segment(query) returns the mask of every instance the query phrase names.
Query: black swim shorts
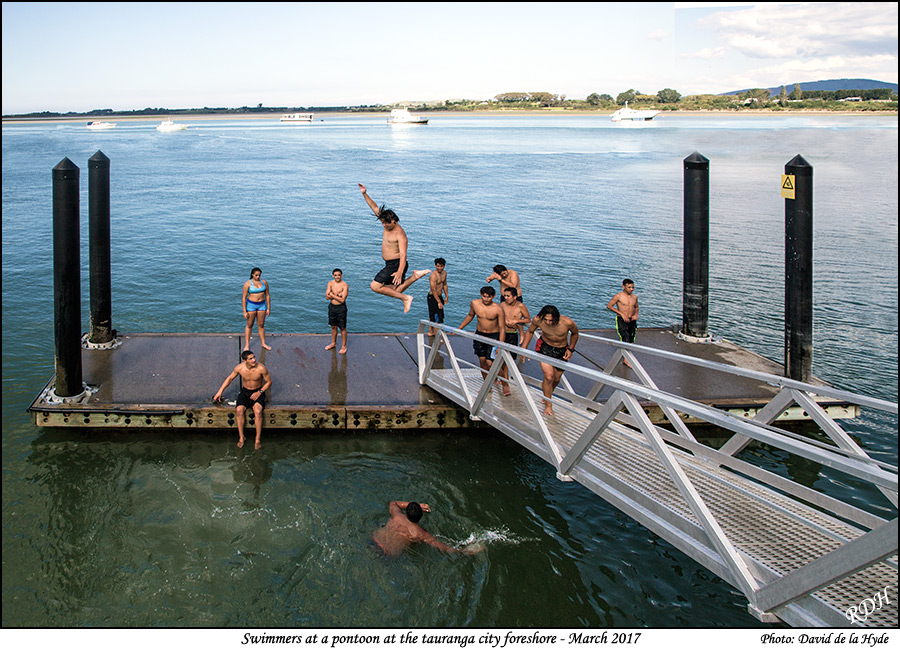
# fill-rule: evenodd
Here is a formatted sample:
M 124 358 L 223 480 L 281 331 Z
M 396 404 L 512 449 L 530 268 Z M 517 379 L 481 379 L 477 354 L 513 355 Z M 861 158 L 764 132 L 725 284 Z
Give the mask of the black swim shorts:
M 511 345 L 515 346 L 519 346 L 519 336 L 517 331 L 513 332 L 506 332 L 505 335 L 504 342 Z M 517 359 L 517 353 L 511 353 L 513 359 Z
M 383 285 L 393 285 L 393 274 L 397 272 L 399 268 L 399 258 L 392 260 L 387 260 L 384 267 L 378 273 L 373 280 Z M 409 266 L 407 262 L 403 270 L 403 277 L 404 279 Z
M 236 401 L 236 406 L 243 406 L 252 409 L 254 404 L 259 404 L 265 409 L 266 401 L 265 393 L 260 393 L 259 397 L 255 400 L 250 397 L 256 390 L 249 390 L 243 387 L 242 386 Z
M 568 347 L 559 347 L 551 346 L 545 343 L 542 338 L 539 338 L 536 344 L 536 351 L 541 354 L 558 360 L 562 360 Z
M 429 316 L 429 320 L 436 323 L 444 323 L 444 310 L 438 306 L 438 301 L 430 291 L 427 296 L 427 303 Z
M 621 316 L 617 315 L 616 318 L 617 331 L 621 342 L 634 343 L 636 335 L 637 325 L 637 320 L 626 322 Z
M 478 341 L 473 341 L 473 348 L 476 356 L 480 358 L 490 358 L 493 346 L 489 344 Z M 491 333 L 476 331 L 476 334 L 486 338 L 494 339 L 499 341 L 500 337 L 499 332 Z
M 329 303 L 328 308 L 328 322 L 329 326 L 338 328 L 346 331 L 347 315 L 347 308 L 346 303 L 337 304 Z

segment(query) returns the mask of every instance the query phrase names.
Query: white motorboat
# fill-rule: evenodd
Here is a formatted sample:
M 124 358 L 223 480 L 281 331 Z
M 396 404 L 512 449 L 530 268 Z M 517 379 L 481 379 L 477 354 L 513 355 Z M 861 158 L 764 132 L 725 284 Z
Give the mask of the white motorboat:
M 661 111 L 657 110 L 636 110 L 628 107 L 628 103 L 626 100 L 624 108 L 618 110 L 611 115 L 611 120 L 615 122 L 639 122 L 652 120 L 655 116 L 659 115 Z
M 111 129 L 116 127 L 116 123 L 110 122 L 96 122 L 92 121 L 87 123 L 87 128 L 91 130 L 106 130 Z
M 419 116 L 413 115 L 405 108 L 398 109 L 393 109 L 387 119 L 388 124 L 427 124 L 429 119 Z
M 281 116 L 280 121 L 290 123 L 308 123 L 312 122 L 314 117 L 312 113 L 293 113 L 291 114 L 286 114 Z
M 178 124 L 171 120 L 164 120 L 155 128 L 159 131 L 166 132 L 182 131 L 187 129 L 187 125 L 183 124 Z

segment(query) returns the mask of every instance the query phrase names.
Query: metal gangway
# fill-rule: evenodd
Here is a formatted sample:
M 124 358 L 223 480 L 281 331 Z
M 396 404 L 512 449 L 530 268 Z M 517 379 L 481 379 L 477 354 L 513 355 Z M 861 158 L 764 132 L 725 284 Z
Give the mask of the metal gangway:
M 603 371 L 570 362 L 564 362 L 451 327 L 422 320 L 417 333 L 419 380 L 553 465 L 559 479 L 577 481 L 740 590 L 747 599 L 749 612 L 764 622 L 784 622 L 793 626 L 897 627 L 897 467 L 871 458 L 817 402 L 816 397 L 840 400 L 897 416 L 897 404 L 828 387 L 581 333 L 579 340 L 591 339 L 616 348 Z M 660 390 L 639 362 L 638 355 L 657 355 L 677 363 L 758 379 L 777 388 L 775 396 L 750 419 Z M 894 514 L 889 520 L 787 478 L 737 455 L 751 442 L 762 443 L 840 473 L 841 482 L 872 485 L 885 496 L 882 510 Z M 542 378 L 523 374 L 512 353 L 566 370 L 551 400 L 554 416 L 543 416 Z M 791 404 L 799 404 L 824 433 L 820 439 L 781 429 L 772 423 Z M 496 346 L 496 359 L 484 378 L 479 366 L 460 358 L 454 346 L 471 355 L 473 339 Z M 688 418 L 718 427 L 730 439 L 717 449 L 698 441 L 684 421 Z M 565 375 L 579 375 L 593 383 L 586 395 L 576 395 Z M 656 404 L 668 418 L 671 429 L 653 424 L 644 409 Z M 502 368 L 506 368 L 511 395 L 506 397 L 495 383 Z M 627 359 L 637 382 L 611 374 Z M 425 335 L 427 326 L 438 330 L 432 338 Z M 595 398 L 603 391 L 610 396 L 602 403 Z

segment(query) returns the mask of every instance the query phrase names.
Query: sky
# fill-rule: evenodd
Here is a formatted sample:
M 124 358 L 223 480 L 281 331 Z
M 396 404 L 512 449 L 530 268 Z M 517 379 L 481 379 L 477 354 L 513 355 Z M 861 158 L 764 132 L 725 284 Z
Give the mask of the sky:
M 425 3 L 2 3 L 2 113 L 177 108 L 264 106 L 283 107 L 351 106 L 451 99 L 486 100 L 505 92 L 548 92 L 579 100 L 594 92 L 615 95 L 630 88 L 649 95 L 669 87 L 686 96 L 834 78 L 866 78 L 895 83 L 898 79 L 898 3 Z

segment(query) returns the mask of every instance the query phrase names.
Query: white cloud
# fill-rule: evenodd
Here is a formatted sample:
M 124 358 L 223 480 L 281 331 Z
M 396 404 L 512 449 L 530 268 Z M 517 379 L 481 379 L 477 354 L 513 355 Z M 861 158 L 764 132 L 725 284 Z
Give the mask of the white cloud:
M 719 77 L 707 74 L 703 76 L 698 75 L 694 81 L 703 92 L 714 93 L 727 92 L 745 88 L 767 88 L 777 84 L 786 84 L 823 79 L 850 78 L 868 78 L 896 82 L 897 76 L 897 58 L 889 55 L 876 55 L 874 56 L 852 57 L 837 56 L 807 59 L 791 59 L 773 64 Z
M 702 60 L 718 59 L 723 57 L 725 53 L 725 47 L 719 47 L 714 49 L 706 48 L 693 53 L 680 54 L 681 58 L 690 59 L 704 59 Z
M 802 57 L 826 57 L 836 55 L 855 56 L 897 53 L 897 3 L 808 3 L 793 5 L 771 3 L 758 5 L 748 9 L 716 12 L 699 21 L 697 25 L 715 30 L 718 40 L 725 46 L 751 58 Z
M 762 67 L 747 72 L 750 77 L 758 79 L 786 79 L 796 81 L 808 80 L 820 78 L 871 78 L 886 80 L 892 77 L 896 80 L 897 58 L 889 55 L 875 55 L 855 57 L 835 56 L 802 60 L 792 59 L 770 66 Z
M 730 38 L 729 45 L 748 57 L 755 58 L 781 58 L 787 56 L 796 56 L 796 49 L 780 40 L 753 34 L 736 34 Z
M 659 29 L 654 31 L 647 34 L 647 39 L 651 40 L 660 41 L 664 40 L 669 36 L 669 32 L 663 29 Z

